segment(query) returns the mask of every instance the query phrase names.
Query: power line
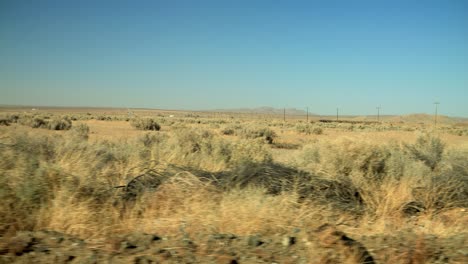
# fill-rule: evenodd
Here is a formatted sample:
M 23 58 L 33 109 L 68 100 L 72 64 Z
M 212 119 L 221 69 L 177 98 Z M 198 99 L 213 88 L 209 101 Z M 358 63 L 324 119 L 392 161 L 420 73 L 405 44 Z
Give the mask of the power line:
M 437 102 L 434 102 L 435 108 L 434 124 L 434 128 L 438 127 L 437 126 L 437 119 L 438 109 L 438 105 L 441 103 Z
M 377 111 L 377 120 L 379 123 L 380 119 L 380 112 L 381 106 L 377 106 L 379 107 L 376 107 Z
M 285 123 L 286 117 L 286 108 L 284 108 L 283 111 L 283 120 Z

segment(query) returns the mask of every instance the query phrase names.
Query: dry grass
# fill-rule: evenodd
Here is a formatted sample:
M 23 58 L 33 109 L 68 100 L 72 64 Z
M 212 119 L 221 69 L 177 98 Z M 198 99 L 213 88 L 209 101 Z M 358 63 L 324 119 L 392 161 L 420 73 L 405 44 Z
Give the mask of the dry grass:
M 434 258 L 434 248 L 424 235 L 448 238 L 465 232 L 468 225 L 468 155 L 467 136 L 401 131 L 342 131 L 338 128 L 323 128 L 323 134 L 304 134 L 293 125 L 277 123 L 256 124 L 252 122 L 226 119 L 157 119 L 162 131 L 145 132 L 134 129 L 127 121 L 106 121 L 90 120 L 74 121 L 71 131 L 54 131 L 30 128 L 14 123 L 7 127 L 0 127 L 0 200 L 0 235 L 9 236 L 23 230 L 54 230 L 88 239 L 109 239 L 114 235 L 138 231 L 169 236 L 187 236 L 194 239 L 214 233 L 246 235 L 255 234 L 274 236 L 300 230 L 300 236 L 313 240 L 308 232 L 325 223 L 331 223 L 356 240 L 370 236 L 393 236 L 402 232 L 401 237 L 417 236 L 409 247 L 398 253 L 382 249 L 376 259 L 386 263 L 426 263 Z M 224 134 L 225 127 L 233 127 L 235 131 L 271 131 L 275 136 L 275 142 L 298 144 L 297 149 L 277 149 L 264 139 L 234 133 Z M 310 247 L 308 254 L 323 263 L 337 260 L 320 251 L 317 247 Z M 351 263 L 360 263 L 359 259 L 346 258 Z M 343 248 L 342 256 L 349 255 L 349 249 Z

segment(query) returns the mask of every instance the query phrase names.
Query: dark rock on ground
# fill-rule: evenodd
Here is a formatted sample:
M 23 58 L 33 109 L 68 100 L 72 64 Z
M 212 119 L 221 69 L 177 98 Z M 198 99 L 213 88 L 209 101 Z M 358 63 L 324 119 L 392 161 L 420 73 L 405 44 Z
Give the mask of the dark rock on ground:
M 234 234 L 202 234 L 196 237 L 187 238 L 186 236 L 163 238 L 155 234 L 133 233 L 115 236 L 98 244 L 54 231 L 18 232 L 15 236 L 8 238 L 0 238 L 0 264 L 7 263 L 115 263 L 240 263 L 340 263 L 352 256 L 361 256 L 361 262 L 376 263 L 399 262 L 394 257 L 400 257 L 400 262 L 407 258 L 424 257 L 425 261 L 431 263 L 468 263 L 468 235 L 463 233 L 448 237 L 439 237 L 432 235 L 417 235 L 411 231 L 388 235 L 363 236 L 356 239 L 330 225 L 321 229 L 295 232 L 288 234 L 239 236 Z

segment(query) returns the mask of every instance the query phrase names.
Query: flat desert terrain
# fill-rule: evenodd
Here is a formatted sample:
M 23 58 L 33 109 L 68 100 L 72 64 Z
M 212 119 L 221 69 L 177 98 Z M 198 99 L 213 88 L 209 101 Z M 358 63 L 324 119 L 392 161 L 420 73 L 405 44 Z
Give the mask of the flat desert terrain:
M 2 107 L 0 114 L 0 263 L 468 263 L 468 124 L 462 120 L 441 116 L 435 126 L 432 116 L 416 115 L 401 117 L 385 116 L 378 120 L 367 117 L 343 117 L 338 122 L 331 117 L 220 112 L 203 112 L 138 109 Z

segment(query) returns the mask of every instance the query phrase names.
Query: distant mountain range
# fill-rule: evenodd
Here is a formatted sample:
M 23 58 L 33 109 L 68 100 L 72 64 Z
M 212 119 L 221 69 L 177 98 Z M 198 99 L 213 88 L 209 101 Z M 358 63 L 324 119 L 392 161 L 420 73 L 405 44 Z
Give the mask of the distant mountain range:
M 285 110 L 287 115 L 306 115 L 308 111 L 295 108 L 289 108 L 283 109 L 264 106 L 265 107 L 251 108 L 244 108 L 226 109 L 222 109 L 210 110 L 210 112 L 221 112 L 242 113 L 263 114 L 268 115 L 283 115 Z M 314 115 L 316 114 L 309 113 L 310 116 Z

